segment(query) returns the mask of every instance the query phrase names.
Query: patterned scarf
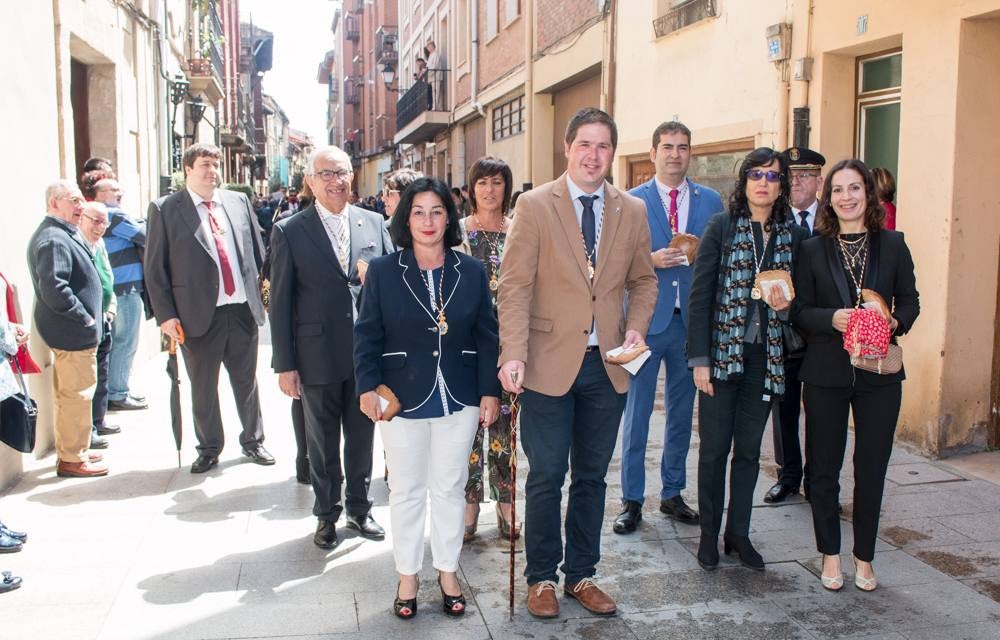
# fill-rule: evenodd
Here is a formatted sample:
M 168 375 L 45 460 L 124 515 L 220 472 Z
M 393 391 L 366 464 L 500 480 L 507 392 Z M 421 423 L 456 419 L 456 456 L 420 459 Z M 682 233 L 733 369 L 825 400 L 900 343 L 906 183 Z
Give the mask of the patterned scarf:
M 742 374 L 744 370 L 743 357 L 744 338 L 750 292 L 755 279 L 754 244 L 751 222 L 749 216 L 738 216 L 736 220 L 736 230 L 731 243 L 724 254 L 721 274 L 723 279 L 715 325 L 715 340 L 712 376 L 720 380 L 726 380 L 732 375 Z M 785 384 L 783 357 L 783 341 L 781 323 L 776 312 L 766 304 L 767 314 L 766 348 L 767 368 L 765 378 L 765 389 L 773 395 L 783 395 Z M 789 223 L 773 224 L 775 244 L 772 259 L 773 268 L 791 272 L 792 241 Z

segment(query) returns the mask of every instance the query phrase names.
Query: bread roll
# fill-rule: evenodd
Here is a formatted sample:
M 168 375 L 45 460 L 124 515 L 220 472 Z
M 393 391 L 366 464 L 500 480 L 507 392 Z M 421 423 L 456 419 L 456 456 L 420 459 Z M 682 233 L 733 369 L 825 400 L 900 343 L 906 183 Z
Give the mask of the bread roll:
M 877 310 L 883 317 L 886 321 L 891 322 L 891 312 L 887 304 L 880 294 L 873 290 L 869 289 L 862 289 L 862 294 L 863 306 Z
M 607 363 L 622 365 L 630 362 L 642 354 L 649 350 L 648 345 L 643 344 L 641 345 L 637 345 L 625 350 L 618 354 L 606 357 Z
M 782 289 L 787 300 L 792 301 L 795 296 L 794 287 L 790 275 L 787 271 L 778 269 L 774 270 L 768 270 L 759 272 L 754 285 L 760 290 L 766 300 L 769 287 L 776 286 Z
M 697 236 L 685 233 L 675 233 L 668 246 L 669 248 L 680 249 L 685 252 L 689 265 L 693 265 L 697 252 L 699 241 Z

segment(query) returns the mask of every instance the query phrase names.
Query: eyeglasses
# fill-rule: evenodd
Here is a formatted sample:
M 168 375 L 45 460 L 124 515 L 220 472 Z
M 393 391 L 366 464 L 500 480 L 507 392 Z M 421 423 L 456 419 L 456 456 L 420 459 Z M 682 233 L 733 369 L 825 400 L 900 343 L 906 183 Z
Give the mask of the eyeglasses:
M 765 178 L 768 183 L 778 183 L 782 175 L 780 171 L 774 171 L 772 170 L 764 171 L 760 169 L 752 169 L 747 171 L 747 176 L 750 181 L 758 181 Z
M 318 176 L 323 182 L 329 182 L 335 178 L 344 179 L 352 174 L 353 171 L 340 169 L 336 171 L 330 170 L 324 170 L 316 172 L 312 175 Z
M 78 196 L 62 196 L 58 199 L 66 200 L 70 202 L 74 205 L 82 205 L 86 202 L 82 197 Z
M 82 217 L 86 218 L 91 221 L 94 225 L 99 226 L 107 226 L 110 222 L 107 220 L 94 217 L 93 216 L 83 215 Z
M 383 193 L 386 197 L 387 196 L 391 194 L 397 194 L 401 192 L 397 189 L 392 189 L 388 187 L 383 188 Z
M 794 182 L 801 181 L 808 179 L 813 179 L 817 178 L 820 174 L 813 172 L 792 172 L 790 176 L 790 182 Z

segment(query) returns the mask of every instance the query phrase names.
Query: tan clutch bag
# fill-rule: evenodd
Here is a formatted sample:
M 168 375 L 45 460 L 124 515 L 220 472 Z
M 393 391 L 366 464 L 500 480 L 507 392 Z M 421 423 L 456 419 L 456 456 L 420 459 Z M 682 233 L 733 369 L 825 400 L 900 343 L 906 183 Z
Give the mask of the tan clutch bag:
M 384 384 L 380 384 L 376 389 L 376 393 L 388 403 L 382 410 L 382 421 L 389 421 L 394 417 L 398 415 L 402 409 L 401 403 L 391 389 Z
M 606 361 L 609 363 L 618 365 L 627 364 L 642 354 L 649 350 L 649 346 L 644 344 L 633 347 L 613 356 L 606 357 Z

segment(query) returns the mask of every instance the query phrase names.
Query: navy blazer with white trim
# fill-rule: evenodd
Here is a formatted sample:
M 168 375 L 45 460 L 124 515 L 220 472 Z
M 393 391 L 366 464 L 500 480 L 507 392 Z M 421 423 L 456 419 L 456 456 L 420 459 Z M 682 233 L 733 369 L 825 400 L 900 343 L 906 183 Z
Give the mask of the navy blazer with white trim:
M 397 395 L 403 407 L 402 416 L 421 408 L 433 398 L 439 398 L 436 371 L 440 368 L 450 400 L 465 406 L 478 406 L 482 396 L 499 397 L 500 389 L 497 377 L 498 331 L 485 271 L 479 260 L 449 249 L 445 253 L 443 297 L 448 330 L 443 337 L 438 330 L 437 315 L 431 310 L 427 287 L 411 249 L 404 249 L 399 252 L 374 259 L 367 270 L 358 320 L 354 328 L 354 361 L 357 393 L 362 394 L 384 383 Z

